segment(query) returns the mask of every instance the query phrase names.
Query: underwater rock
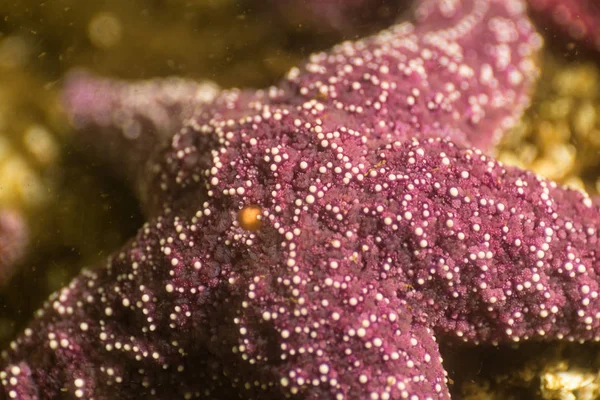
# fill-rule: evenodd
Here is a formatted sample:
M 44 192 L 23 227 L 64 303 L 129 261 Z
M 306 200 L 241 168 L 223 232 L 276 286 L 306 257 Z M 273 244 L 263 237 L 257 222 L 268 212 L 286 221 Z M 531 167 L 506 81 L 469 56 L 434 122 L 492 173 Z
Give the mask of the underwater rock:
M 513 130 L 508 133 L 500 147 L 498 158 L 505 163 L 532 170 L 542 175 L 572 187 L 594 194 L 598 193 L 599 182 L 598 177 L 599 165 L 598 154 L 600 144 L 600 68 L 594 60 L 581 60 L 577 63 L 568 62 L 557 50 L 545 49 L 542 65 L 542 76 L 535 91 L 532 106 Z

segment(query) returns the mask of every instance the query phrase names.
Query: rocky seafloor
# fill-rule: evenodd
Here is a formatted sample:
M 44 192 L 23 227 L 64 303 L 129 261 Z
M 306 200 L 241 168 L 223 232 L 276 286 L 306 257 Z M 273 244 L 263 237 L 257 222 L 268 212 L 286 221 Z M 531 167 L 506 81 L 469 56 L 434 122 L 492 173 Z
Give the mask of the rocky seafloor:
M 175 75 L 216 82 L 219 86 L 259 87 L 276 81 L 310 51 L 325 48 L 343 38 L 354 38 L 376 30 L 402 11 L 387 6 L 378 7 L 373 24 L 365 20 L 347 29 L 323 29 L 289 10 L 283 13 L 261 2 L 232 0 L 108 1 L 101 3 L 63 0 L 48 3 L 26 0 L 0 3 L 0 200 L 0 208 L 20 215 L 26 225 L 28 240 L 21 259 L 8 271 L 2 271 L 0 294 L 0 343 L 4 346 L 21 329 L 48 294 L 66 284 L 81 266 L 103 258 L 134 233 L 142 220 L 132 195 L 91 160 L 85 159 L 70 139 L 70 128 L 56 98 L 64 73 L 74 67 L 84 67 L 101 74 L 125 78 L 141 78 Z M 499 160 L 525 168 L 594 195 L 600 192 L 600 59 L 572 41 L 555 39 L 555 31 L 545 31 L 547 44 L 539 61 L 542 71 L 531 108 L 498 148 Z M 600 397 L 600 348 L 593 344 L 528 344 L 513 348 L 484 348 L 448 346 L 444 349 L 454 397 L 460 399 L 592 399 Z

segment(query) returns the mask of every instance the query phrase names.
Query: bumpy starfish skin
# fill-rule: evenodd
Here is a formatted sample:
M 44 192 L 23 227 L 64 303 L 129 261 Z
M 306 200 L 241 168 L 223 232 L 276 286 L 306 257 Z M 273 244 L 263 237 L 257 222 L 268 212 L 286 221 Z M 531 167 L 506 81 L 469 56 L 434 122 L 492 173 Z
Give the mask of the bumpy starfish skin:
M 600 50 L 600 4 L 595 0 L 528 0 L 533 9 L 545 14 L 573 38 L 577 40 L 582 40 L 597 50 Z
M 438 136 L 442 130 L 457 142 L 468 143 L 488 151 L 505 128 L 511 126 L 528 104 L 530 85 L 538 74 L 531 56 L 540 45 L 540 40 L 524 15 L 524 4 L 519 1 L 500 2 L 483 1 L 454 2 L 425 1 L 416 11 L 417 23 L 397 25 L 384 33 L 365 41 L 343 43 L 330 52 L 313 55 L 301 69 L 291 71 L 289 78 L 291 89 L 284 85 L 289 97 L 285 100 L 293 104 L 317 102 L 325 98 L 345 121 L 350 120 L 372 137 L 382 138 L 383 143 L 392 139 L 405 139 L 417 134 L 421 136 Z M 468 17 L 464 19 L 464 8 L 473 7 Z
M 425 1 L 417 11 L 417 23 L 398 25 L 376 36 L 314 56 L 279 86 L 257 92 L 224 91 L 213 103 L 201 105 L 162 150 L 152 129 L 125 141 L 120 120 L 100 118 L 127 104 L 121 101 L 123 84 L 94 90 L 96 102 L 70 88 L 66 103 L 75 119 L 87 127 L 104 128 L 98 142 L 125 143 L 142 168 L 125 163 L 123 173 L 137 189 L 141 179 L 149 193 L 141 197 L 150 218 L 133 239 L 102 268 L 86 270 L 52 298 L 5 354 L 1 382 L 8 398 L 54 398 L 66 395 L 83 398 L 196 397 L 214 399 L 321 399 L 450 398 L 433 330 L 476 343 L 531 339 L 587 340 L 599 338 L 597 257 L 598 209 L 585 194 L 563 189 L 528 172 L 506 168 L 468 144 L 488 150 L 502 128 L 519 116 L 535 73 L 532 58 L 540 43 L 518 0 Z M 156 126 L 137 105 L 128 118 Z M 259 206 L 262 218 L 247 226 L 247 212 Z M 87 114 L 80 101 L 97 110 Z

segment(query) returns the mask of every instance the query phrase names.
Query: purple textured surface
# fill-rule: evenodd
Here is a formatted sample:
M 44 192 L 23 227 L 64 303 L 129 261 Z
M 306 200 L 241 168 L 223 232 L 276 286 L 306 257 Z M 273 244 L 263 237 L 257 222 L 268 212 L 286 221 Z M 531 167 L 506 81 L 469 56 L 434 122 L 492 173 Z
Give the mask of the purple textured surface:
M 521 0 L 421 1 L 414 22 L 397 25 L 375 36 L 313 55 L 278 86 L 256 92 L 224 91 L 211 103 L 188 106 L 187 85 L 181 86 L 182 96 L 170 96 L 161 119 L 138 103 L 164 104 L 160 82 L 138 92 L 123 83 L 74 78 L 66 90 L 66 105 L 76 126 L 85 131 L 92 148 L 117 169 L 122 158 L 122 173 L 138 191 L 149 218 L 137 235 L 104 265 L 85 271 L 52 297 L 5 353 L 0 379 L 7 397 L 27 399 L 66 396 L 83 398 L 330 399 L 449 399 L 446 376 L 433 332 L 440 332 L 474 343 L 496 343 L 532 339 L 592 340 L 600 337 L 596 248 L 599 210 L 585 194 L 564 189 L 529 172 L 502 166 L 484 153 L 520 115 L 537 72 L 533 59 L 541 41 L 526 16 Z M 251 205 L 262 208 L 262 226 L 255 232 L 239 227 L 238 213 Z M 144 129 L 133 138 L 124 127 L 144 120 Z M 126 112 L 126 121 L 114 118 L 117 112 Z M 179 128 L 172 138 L 160 133 Z

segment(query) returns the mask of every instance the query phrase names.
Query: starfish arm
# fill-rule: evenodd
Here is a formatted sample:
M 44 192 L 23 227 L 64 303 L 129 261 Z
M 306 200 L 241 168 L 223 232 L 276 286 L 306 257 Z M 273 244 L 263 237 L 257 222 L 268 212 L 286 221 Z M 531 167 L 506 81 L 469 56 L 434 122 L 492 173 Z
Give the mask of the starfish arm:
M 152 158 L 156 153 L 193 113 L 195 109 L 213 100 L 218 92 L 216 85 L 209 83 L 199 83 L 189 80 L 177 78 L 156 79 L 134 83 L 98 77 L 83 71 L 74 71 L 67 77 L 63 95 L 63 105 L 76 130 L 82 131 L 77 138 L 86 152 L 100 161 L 105 162 L 114 174 L 124 179 L 132 186 L 143 205 L 150 202 L 149 195 L 153 190 L 145 178 L 152 167 Z
M 51 297 L 34 321 L 3 355 L 4 363 L 0 378 L 6 398 L 30 399 L 59 397 L 132 399 L 140 397 L 230 399 L 280 399 L 282 395 L 305 399 L 337 398 L 360 399 L 376 396 L 380 398 L 402 398 L 416 394 L 438 399 L 449 399 L 438 347 L 429 326 L 413 319 L 409 304 L 396 296 L 395 286 L 375 281 L 368 284 L 356 278 L 341 286 L 329 284 L 326 275 L 311 278 L 305 269 L 300 275 L 292 268 L 273 266 L 284 270 L 266 277 L 261 272 L 262 253 L 251 254 L 209 239 L 220 231 L 212 223 L 228 217 L 214 215 L 203 217 L 208 223 L 202 234 L 193 229 L 196 224 L 171 217 L 159 218 L 143 227 L 137 237 L 111 258 L 103 268 L 86 270 L 65 288 Z M 299 296 L 287 281 L 298 281 L 313 288 Z M 261 257 L 246 273 L 241 265 L 232 266 L 228 261 L 238 258 L 243 265 L 255 257 Z M 353 263 L 347 263 L 338 270 L 339 278 L 353 273 Z M 187 240 L 205 240 L 201 249 L 190 246 Z M 308 266 L 311 259 L 298 258 L 298 263 Z M 314 257 L 327 249 L 316 246 Z M 317 235 L 312 239 L 320 243 L 322 238 Z
M 547 17 L 546 20 L 551 20 L 570 36 L 574 39 L 581 40 L 596 50 L 600 50 L 600 5 L 594 0 L 529 0 L 530 4 L 535 11 Z
M 166 238 L 180 236 L 176 229 L 180 222 L 175 218 L 160 217 L 143 227 L 134 239 L 99 268 L 85 270 L 66 287 L 51 296 L 25 331 L 2 354 L 3 359 L 0 380 L 2 387 L 0 398 L 39 399 L 63 397 L 93 399 L 184 398 L 235 399 L 239 395 L 223 377 L 222 365 L 207 348 L 213 326 L 208 321 L 221 321 L 217 314 L 205 305 L 207 298 L 213 293 L 209 271 L 192 276 L 197 271 L 192 265 L 185 271 L 189 277 L 185 293 L 173 292 L 169 271 L 164 265 L 186 249 L 186 244 L 180 250 L 175 243 L 172 255 Z
M 351 263 L 343 265 L 333 274 L 311 274 L 301 265 L 305 262 L 300 256 L 297 260 L 300 269 L 284 268 L 278 277 L 256 275 L 247 282 L 234 315 L 238 333 L 233 350 L 238 359 L 229 363 L 236 366 L 235 371 L 254 370 L 256 374 L 232 375 L 242 382 L 260 381 L 263 386 L 275 388 L 273 398 L 293 395 L 306 400 L 329 399 L 399 399 L 417 395 L 421 398 L 450 399 L 446 384 L 446 376 L 437 344 L 428 326 L 413 319 L 410 306 L 396 295 L 395 287 L 377 282 L 368 283 L 355 278 L 356 272 Z M 323 231 L 324 237 L 316 231 L 315 243 L 330 237 Z M 249 398 L 263 398 L 259 388 Z M 349 277 L 344 283 L 343 276 Z
M 335 119 L 340 113 L 348 124 L 351 120 L 356 128 L 384 142 L 407 139 L 416 134 L 433 137 L 443 131 L 456 142 L 471 144 L 486 151 L 491 150 L 503 131 L 514 124 L 529 103 L 529 93 L 538 73 L 534 60 L 542 41 L 527 17 L 524 3 L 519 0 L 467 0 L 463 1 L 425 1 L 418 4 L 415 24 L 407 23 L 397 25 L 377 35 L 355 42 L 345 42 L 335 47 L 332 51 L 315 54 L 300 68 L 292 69 L 282 86 L 288 94 L 284 101 L 318 111 L 319 104 L 327 103 L 331 106 L 324 118 Z
M 372 185 L 387 183 L 395 197 L 386 204 L 382 216 L 394 223 L 383 227 L 380 236 L 384 243 L 398 243 L 397 237 L 401 238 L 401 245 L 391 258 L 409 280 L 407 295 L 412 306 L 423 311 L 423 316 L 440 332 L 472 342 L 497 342 L 536 339 L 600 340 L 600 262 L 597 250 L 600 232 L 600 210 L 585 193 L 563 188 L 532 173 L 503 165 L 476 150 L 464 149 L 442 140 L 416 141 L 391 145 L 380 151 L 388 162 L 381 169 L 382 178 L 373 180 Z

